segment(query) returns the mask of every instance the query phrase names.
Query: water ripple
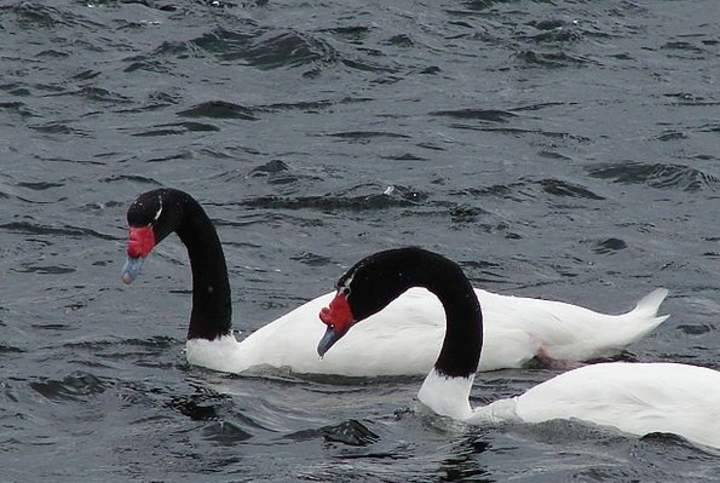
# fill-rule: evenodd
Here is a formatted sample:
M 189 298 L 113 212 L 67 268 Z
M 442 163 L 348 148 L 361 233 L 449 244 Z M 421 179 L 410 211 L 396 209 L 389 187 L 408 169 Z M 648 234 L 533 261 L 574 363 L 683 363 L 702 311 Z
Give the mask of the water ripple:
M 475 285 L 504 293 L 562 300 L 616 313 L 655 284 L 671 287 L 668 324 L 617 357 L 622 360 L 685 362 L 718 368 L 716 264 L 720 259 L 714 207 L 718 198 L 718 22 L 712 22 L 713 0 L 658 2 L 614 1 L 478 0 L 372 3 L 239 0 L 8 0 L 0 5 L 0 36 L 3 40 L 0 115 L 0 269 L 1 454 L 11 457 L 2 477 L 12 481 L 188 481 L 209 480 L 414 481 L 715 481 L 720 471 L 717 455 L 666 434 L 634 438 L 574 422 L 470 428 L 430 414 L 414 401 L 421 378 L 373 379 L 294 376 L 283 370 L 228 376 L 188 365 L 183 350 L 191 299 L 186 251 L 174 235 L 157 247 L 134 287 L 119 284 L 128 203 L 140 192 L 159 186 L 174 186 L 195 194 L 220 230 L 233 291 L 234 325 L 248 333 L 332 287 L 333 280 L 362 253 L 419 242 L 457 259 Z M 477 404 L 516 395 L 556 374 L 538 367 L 478 376 L 471 397 Z
M 27 222 L 10 222 L 12 223 L 0 224 L 0 230 L 4 230 L 13 233 L 29 235 L 63 236 L 77 239 L 78 238 L 90 237 L 105 240 L 119 240 L 120 238 L 113 236 L 103 234 L 91 229 L 85 228 L 80 228 L 67 225 L 61 227 L 57 227 L 46 225 Z
M 229 102 L 223 101 L 209 101 L 197 105 L 189 109 L 178 112 L 177 115 L 183 117 L 202 117 L 224 119 L 229 119 L 258 120 L 253 111 L 243 106 Z
M 430 112 L 430 115 L 437 116 L 443 116 L 460 119 L 475 120 L 497 122 L 504 122 L 517 115 L 508 111 L 488 109 L 480 109 L 464 108 L 466 109 L 439 111 Z
M 595 165 L 588 170 L 591 177 L 611 180 L 616 183 L 633 184 L 645 184 L 653 188 L 666 189 L 678 189 L 691 192 L 707 189 L 715 189 L 720 183 L 720 178 L 703 172 L 698 169 L 676 164 L 663 164 L 659 163 L 651 164 L 639 162 L 628 161 L 621 163 L 609 163 Z
M 88 396 L 94 396 L 105 392 L 113 383 L 86 372 L 75 372 L 60 380 L 46 379 L 29 383 L 30 387 L 48 399 L 60 402 L 70 400 L 86 400 Z

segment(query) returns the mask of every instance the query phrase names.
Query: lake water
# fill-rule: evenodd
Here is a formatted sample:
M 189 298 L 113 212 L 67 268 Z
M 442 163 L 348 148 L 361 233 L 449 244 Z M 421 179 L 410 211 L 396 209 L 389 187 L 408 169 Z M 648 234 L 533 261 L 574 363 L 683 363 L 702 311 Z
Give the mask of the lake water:
M 622 358 L 645 361 L 677 361 L 719 368 L 718 304 L 720 148 L 720 4 L 714 0 L 680 1 L 577 0 L 573 1 L 275 1 L 55 0 L 0 2 L 0 326 L 0 462 L 3 481 L 534 481 L 716 481 L 720 470 L 718 455 L 669 436 L 632 437 L 570 422 L 473 429 L 430 415 L 413 401 L 422 378 L 372 380 L 307 377 L 278 372 L 231 377 L 187 365 L 183 352 L 190 302 L 190 273 L 184 249 L 174 236 L 158 247 L 133 287 L 120 283 L 126 233 L 125 210 L 138 193 L 164 185 L 193 192 L 216 223 L 226 252 L 233 291 L 234 327 L 248 333 L 331 288 L 348 266 L 373 251 L 416 243 L 459 261 L 476 286 L 503 293 L 563 300 L 619 314 L 656 286 L 672 291 L 660 310 L 673 316 L 647 339 L 631 347 Z M 499 371 L 478 376 L 472 395 L 474 405 L 522 392 L 558 372 L 538 369 Z

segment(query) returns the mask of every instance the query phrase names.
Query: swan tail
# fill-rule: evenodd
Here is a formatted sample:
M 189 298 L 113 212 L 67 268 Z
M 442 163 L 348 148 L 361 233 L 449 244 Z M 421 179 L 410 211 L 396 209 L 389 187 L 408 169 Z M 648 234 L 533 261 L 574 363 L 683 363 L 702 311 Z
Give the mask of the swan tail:
M 662 303 L 669 293 L 667 289 L 663 288 L 657 288 L 640 299 L 633 310 L 622 316 L 635 323 L 639 330 L 635 338 L 638 339 L 648 334 L 666 320 L 671 315 L 658 315 L 657 313 Z

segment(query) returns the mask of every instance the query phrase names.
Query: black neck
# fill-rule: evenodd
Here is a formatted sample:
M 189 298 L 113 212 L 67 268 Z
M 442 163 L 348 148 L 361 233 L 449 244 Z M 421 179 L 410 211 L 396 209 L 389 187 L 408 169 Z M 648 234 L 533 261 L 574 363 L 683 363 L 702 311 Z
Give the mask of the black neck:
M 230 333 L 232 314 L 229 283 L 225 259 L 221 244 L 213 224 L 201 206 L 190 196 L 183 193 L 184 197 L 176 203 L 167 203 L 165 208 L 176 207 L 181 209 L 182 215 L 175 230 L 182 242 L 186 245 L 191 265 L 193 286 L 192 295 L 192 309 L 187 339 L 201 338 L 211 340 Z
M 438 373 L 451 377 L 467 377 L 476 373 L 478 367 L 483 340 L 482 312 L 478 299 L 471 284 L 457 264 L 443 257 L 434 254 L 424 266 L 418 266 L 428 280 L 422 285 L 438 297 L 443 306 L 446 317 L 446 331 L 440 354 L 435 364 L 435 368 Z
M 360 262 L 339 280 L 339 286 L 350 284 L 351 292 L 348 300 L 357 306 L 354 310 L 355 315 L 363 319 L 380 310 L 411 287 L 423 287 L 437 296 L 442 304 L 446 315 L 446 330 L 441 352 L 434 366 L 437 372 L 450 377 L 468 377 L 477 371 L 483 341 L 482 312 L 473 287 L 457 264 L 441 255 L 415 247 L 384 251 L 370 256 Z

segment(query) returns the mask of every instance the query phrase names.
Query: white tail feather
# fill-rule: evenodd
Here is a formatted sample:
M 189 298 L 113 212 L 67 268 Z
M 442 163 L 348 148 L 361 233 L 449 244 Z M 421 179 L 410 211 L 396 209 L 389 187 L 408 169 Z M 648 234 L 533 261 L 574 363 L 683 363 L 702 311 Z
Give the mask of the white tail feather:
M 637 302 L 636 307 L 633 312 L 638 311 L 637 312 L 649 315 L 656 314 L 660 306 L 669 293 L 668 289 L 662 288 L 657 288 L 642 298 Z M 666 318 L 669 316 L 661 316 Z
M 667 289 L 663 288 L 657 288 L 639 300 L 634 309 L 623 316 L 633 321 L 639 331 L 632 339 L 637 340 L 643 337 L 652 331 L 666 320 L 671 315 L 657 315 L 660 306 L 669 293 Z

